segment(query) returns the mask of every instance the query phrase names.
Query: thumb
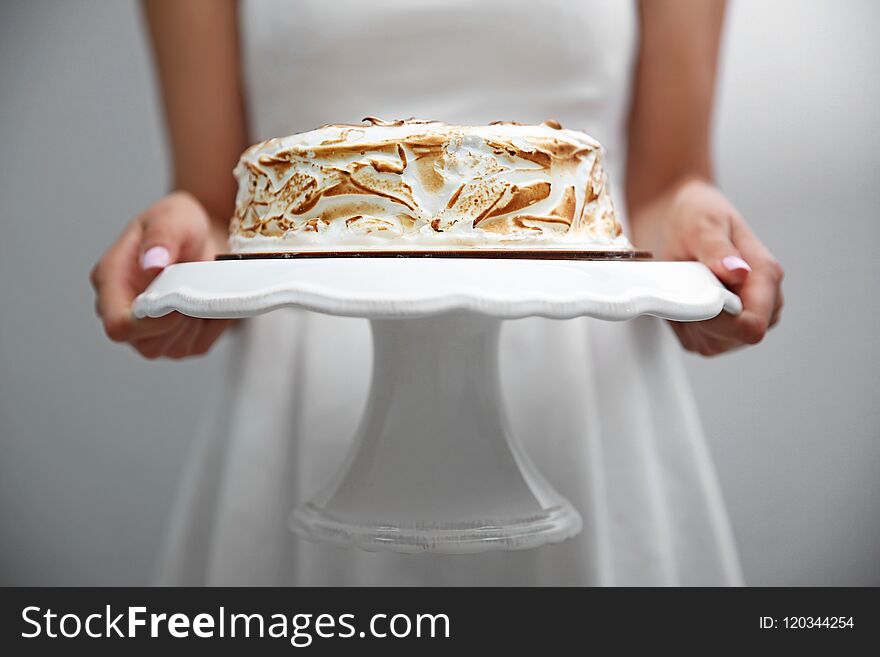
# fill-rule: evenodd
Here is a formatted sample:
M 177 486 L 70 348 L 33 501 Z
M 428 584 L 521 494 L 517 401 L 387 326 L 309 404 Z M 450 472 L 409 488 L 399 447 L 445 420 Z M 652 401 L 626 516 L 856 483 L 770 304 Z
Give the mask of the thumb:
M 176 194 L 162 200 L 145 213 L 143 221 L 143 229 L 140 247 L 140 263 L 143 270 L 160 270 L 173 263 L 200 259 L 203 253 L 206 241 L 209 237 L 210 225 L 206 214 L 197 201 L 187 195 Z
M 707 266 L 723 284 L 729 287 L 734 287 L 744 283 L 752 269 L 729 238 L 720 233 L 710 237 L 703 237 L 697 245 L 695 252 L 697 259 Z

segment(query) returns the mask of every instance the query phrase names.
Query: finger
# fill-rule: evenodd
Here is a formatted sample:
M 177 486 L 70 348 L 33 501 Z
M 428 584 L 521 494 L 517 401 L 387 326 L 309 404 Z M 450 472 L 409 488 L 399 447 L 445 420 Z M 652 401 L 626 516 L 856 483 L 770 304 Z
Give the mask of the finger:
M 742 324 L 736 321 L 739 316 L 734 317 L 726 313 L 722 313 L 711 319 L 694 323 L 695 329 L 706 335 L 709 339 L 731 343 L 731 346 L 745 343 L 743 332 Z
M 149 324 L 154 327 L 154 331 L 145 331 L 139 335 L 128 340 L 136 350 L 147 358 L 157 358 L 163 355 L 180 332 L 183 325 L 190 319 L 177 313 L 172 315 L 150 320 Z M 152 324 L 159 320 L 168 320 L 162 323 Z
M 96 292 L 96 310 L 102 320 L 107 335 L 114 341 L 124 341 L 162 334 L 170 329 L 169 325 L 176 324 L 175 318 L 134 320 L 130 311 L 135 297 L 146 288 L 164 266 L 178 259 L 200 259 L 210 238 L 209 221 L 203 209 L 192 196 L 177 192 L 162 200 L 130 224 L 92 270 L 90 280 Z
M 210 231 L 210 222 L 205 212 L 192 196 L 182 192 L 168 196 L 144 213 L 142 222 L 144 227 L 140 247 L 140 262 L 143 269 L 159 271 L 171 263 L 201 259 Z
M 150 360 L 156 359 L 163 355 L 168 341 L 170 340 L 170 336 L 166 334 L 149 338 L 144 338 L 129 342 L 132 348 L 136 351 L 143 357 Z
M 736 216 L 733 220 L 731 226 L 731 233 L 732 239 L 748 261 L 755 261 L 751 264 L 764 263 L 774 270 L 774 274 L 778 275 L 779 282 L 781 282 L 783 275 L 782 269 L 776 261 L 772 254 L 741 217 Z
M 722 354 L 744 346 L 743 342 L 738 340 L 734 340 L 721 336 L 717 336 L 705 331 L 703 336 L 706 349 L 702 354 L 706 356 L 713 356 Z
M 722 313 L 706 323 L 706 329 L 718 336 L 748 344 L 757 344 L 765 337 L 776 302 L 776 284 L 764 271 L 755 269 L 738 292 L 743 304 L 743 310 L 738 316 Z
M 134 342 L 133 346 L 145 357 L 152 359 L 164 356 L 173 359 L 180 359 L 192 356 L 205 354 L 233 320 L 227 320 L 199 319 L 186 317 L 184 321 L 177 331 L 169 334 L 145 338 Z
M 155 359 L 166 355 L 176 340 L 179 327 L 173 331 L 168 332 L 131 341 L 131 345 L 144 357 L 150 359 Z
M 179 340 L 176 346 L 167 351 L 168 356 L 174 358 L 181 358 L 205 354 L 229 325 L 231 320 L 202 319 L 194 330 L 185 338 Z
M 189 318 L 182 326 L 166 347 L 163 355 L 169 358 L 180 359 L 190 355 L 192 346 L 202 329 L 206 320 Z
M 167 333 L 176 329 L 183 316 L 176 312 L 157 318 L 133 318 L 131 311 L 132 303 L 137 293 L 120 277 L 107 280 L 102 287 L 96 301 L 96 311 L 102 319 L 106 333 L 110 339 L 117 342 L 130 341 Z
M 784 302 L 781 286 L 784 275 L 783 269 L 773 255 L 751 230 L 744 221 L 737 219 L 732 226 L 734 240 L 739 248 L 754 265 L 754 273 L 755 285 L 749 285 L 738 291 L 745 308 L 753 310 L 761 319 L 766 321 L 765 331 L 777 322 Z
M 701 331 L 695 327 L 691 328 L 692 340 L 696 347 L 696 352 L 703 356 L 711 356 L 719 353 L 713 348 L 709 337 L 705 332 Z
M 137 247 L 142 236 L 143 226 L 139 221 L 134 221 L 127 226 L 99 261 L 90 272 L 89 278 L 94 290 L 98 293 L 102 286 L 116 276 L 115 269 L 126 260 L 126 256 Z
M 777 293 L 777 299 L 775 307 L 769 323 L 769 327 L 771 328 L 777 325 L 781 318 L 781 312 L 784 305 L 784 296 L 781 290 Z
M 172 312 L 167 315 L 156 318 L 143 318 L 133 320 L 131 335 L 129 340 L 133 341 L 146 339 L 154 337 L 171 337 L 187 319 L 185 316 L 177 312 Z
M 101 319 L 107 336 L 113 341 L 118 342 L 127 341 L 132 337 L 134 330 L 134 320 L 131 314 L 131 306 L 136 294 L 123 281 L 112 281 L 103 286 L 96 301 L 97 312 Z
M 195 342 L 193 343 L 192 350 L 193 355 L 203 355 L 208 351 L 222 334 L 231 324 L 233 320 L 223 319 L 225 320 L 205 320 L 205 326 Z
M 735 350 L 744 348 L 745 344 L 739 343 L 711 342 L 707 352 L 706 352 L 701 355 L 710 358 L 726 354 Z
M 684 349 L 690 352 L 698 352 L 698 346 L 693 337 L 693 332 L 691 323 L 670 321 L 672 327 Z
M 110 339 L 118 342 L 127 341 L 165 332 L 175 325 L 181 316 L 177 312 L 160 318 L 147 318 L 137 319 L 132 316 L 132 307 L 135 297 L 145 289 L 157 272 L 145 272 L 134 262 L 143 233 L 143 224 L 136 220 L 120 237 L 93 270 L 90 279 L 96 291 L 95 309 L 103 322 L 106 333 Z
M 690 249 L 696 258 L 705 265 L 727 286 L 731 288 L 736 288 L 746 280 L 751 270 L 750 266 L 733 242 L 729 220 L 707 223 L 691 237 Z
M 126 340 L 130 337 L 133 326 L 131 311 L 132 303 L 138 292 L 128 274 L 128 259 L 134 256 L 141 237 L 142 226 L 135 222 L 124 231 L 91 272 L 90 279 L 96 293 L 96 310 L 103 322 L 105 331 L 110 339 L 118 342 Z
M 187 317 L 179 326 L 166 345 L 162 355 L 175 359 L 182 358 L 186 353 L 190 343 L 198 333 L 203 320 L 195 318 L 191 318 Z

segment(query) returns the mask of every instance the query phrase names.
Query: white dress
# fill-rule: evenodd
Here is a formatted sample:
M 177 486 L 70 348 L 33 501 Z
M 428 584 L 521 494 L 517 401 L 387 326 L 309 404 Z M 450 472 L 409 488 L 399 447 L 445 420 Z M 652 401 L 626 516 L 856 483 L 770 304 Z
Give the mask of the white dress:
M 505 322 L 500 339 L 503 391 L 512 429 L 540 470 L 583 515 L 585 529 L 574 539 L 528 551 L 486 553 L 472 556 L 374 553 L 310 543 L 291 534 L 286 526 L 291 509 L 310 497 L 340 464 L 363 408 L 371 366 L 371 344 L 367 320 L 337 318 L 288 309 L 252 319 L 234 333 L 235 351 L 227 376 L 202 427 L 160 562 L 160 584 L 257 585 L 740 585 L 741 574 L 734 542 L 676 340 L 664 322 L 646 317 L 618 324 L 584 318 L 562 321 L 534 318 Z M 245 78 L 253 140 L 284 135 L 333 122 L 356 122 L 364 116 L 434 118 L 454 123 L 483 123 L 500 119 L 535 123 L 551 118 L 597 137 L 607 148 L 611 180 L 617 184 L 619 207 L 625 151 L 624 127 L 638 35 L 636 6 L 629 1 L 393 0 L 243 0 L 241 14 Z

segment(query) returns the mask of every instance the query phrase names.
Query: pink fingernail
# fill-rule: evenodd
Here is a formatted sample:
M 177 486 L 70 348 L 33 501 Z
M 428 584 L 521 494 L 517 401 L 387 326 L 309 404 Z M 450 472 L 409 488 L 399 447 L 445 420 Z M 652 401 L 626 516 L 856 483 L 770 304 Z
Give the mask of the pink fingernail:
M 744 270 L 751 273 L 751 268 L 749 264 L 740 257 L 730 255 L 732 256 L 727 256 L 722 259 L 722 263 L 725 268 L 730 271 L 740 270 Z
M 141 265 L 144 270 L 156 268 L 161 269 L 165 268 L 170 263 L 170 253 L 165 247 L 159 246 L 155 246 L 146 251 L 143 255 L 141 261 Z

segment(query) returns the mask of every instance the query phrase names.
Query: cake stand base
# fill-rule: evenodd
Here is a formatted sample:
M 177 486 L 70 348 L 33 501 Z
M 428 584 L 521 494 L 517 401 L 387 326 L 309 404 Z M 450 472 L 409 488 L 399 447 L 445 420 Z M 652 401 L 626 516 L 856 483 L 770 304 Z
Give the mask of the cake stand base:
M 416 319 L 371 320 L 375 353 L 373 376 L 366 409 L 348 460 L 322 492 L 292 515 L 292 529 L 309 538 L 364 548 L 416 552 L 466 553 L 497 549 L 526 549 L 571 537 L 581 529 L 580 515 L 544 480 L 508 432 L 501 401 L 498 362 L 499 319 L 473 313 L 457 312 Z

